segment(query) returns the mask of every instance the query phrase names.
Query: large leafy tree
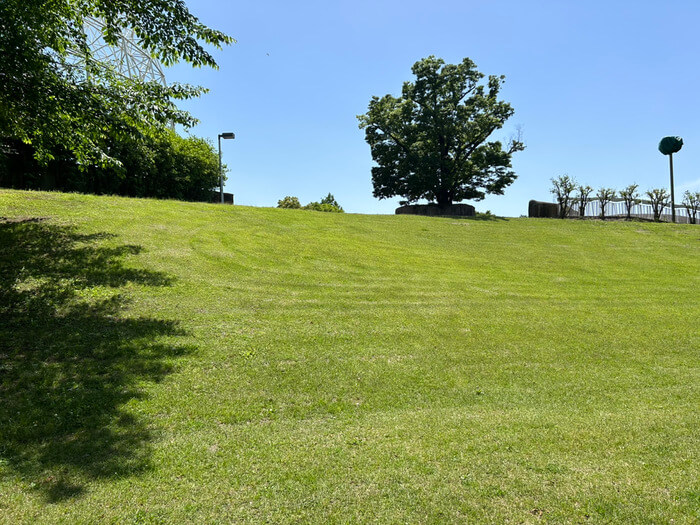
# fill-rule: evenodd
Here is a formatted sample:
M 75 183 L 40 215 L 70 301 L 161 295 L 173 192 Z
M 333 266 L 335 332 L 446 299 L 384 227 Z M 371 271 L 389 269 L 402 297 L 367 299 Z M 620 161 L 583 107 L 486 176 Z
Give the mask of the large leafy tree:
M 196 122 L 189 114 L 177 108 L 175 101 L 199 95 L 202 88 L 176 84 L 164 86 L 154 82 L 144 82 L 119 75 L 108 65 L 94 59 L 87 44 L 84 22 L 86 17 L 97 17 L 104 21 L 104 41 L 115 45 L 125 29 L 133 30 L 146 50 L 166 65 L 184 60 L 195 66 L 217 67 L 215 61 L 204 45 L 219 47 L 233 41 L 229 36 L 205 26 L 189 12 L 182 0 L 1 0 L 0 5 L 0 137 L 33 145 L 38 160 L 49 161 L 58 145 L 72 153 L 80 165 L 116 163 L 106 146 L 111 138 L 139 136 L 166 123 L 178 123 L 189 127 Z
M 488 194 L 500 194 L 517 178 L 511 166 L 511 155 L 525 147 L 518 136 L 505 146 L 499 141 L 487 141 L 493 132 L 501 128 L 514 111 L 508 103 L 498 100 L 498 94 L 504 80 L 504 76 L 491 76 L 483 83 L 484 76 L 467 57 L 458 65 L 447 64 L 441 59 L 431 56 L 414 64 L 412 70 L 417 79 L 413 82 L 404 82 L 401 97 L 388 96 L 371 98 L 367 113 L 358 117 L 377 166 L 372 168 L 374 195 L 380 199 L 401 196 L 411 203 L 424 198 L 443 206 L 467 199 L 481 200 Z

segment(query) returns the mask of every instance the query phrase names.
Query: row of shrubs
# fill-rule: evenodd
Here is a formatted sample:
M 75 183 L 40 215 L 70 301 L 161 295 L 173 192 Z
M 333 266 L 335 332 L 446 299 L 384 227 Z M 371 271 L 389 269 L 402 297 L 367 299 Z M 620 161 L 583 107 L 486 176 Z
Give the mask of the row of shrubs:
M 298 198 L 294 196 L 286 196 L 278 202 L 277 208 L 296 209 L 302 209 L 316 211 L 327 212 L 344 213 L 343 208 L 338 203 L 332 194 L 330 193 L 319 202 L 314 201 L 302 206 Z
M 631 184 L 618 192 L 612 188 L 601 187 L 595 194 L 593 188 L 587 185 L 581 185 L 568 175 L 563 175 L 556 178 L 551 179 L 552 185 L 550 191 L 555 197 L 559 206 L 558 213 L 560 218 L 566 218 L 571 216 L 573 207 L 577 207 L 579 216 L 585 216 L 586 205 L 593 200 L 600 202 L 600 218 L 605 219 L 606 205 L 611 202 L 624 202 L 627 219 L 631 219 L 631 211 L 634 206 L 641 203 L 651 204 L 653 212 L 654 220 L 658 222 L 664 209 L 670 205 L 670 195 L 665 188 L 656 188 L 648 190 L 643 194 L 649 199 L 642 199 L 642 195 L 638 191 L 639 185 Z M 682 205 L 688 210 L 689 219 L 692 224 L 696 224 L 698 213 L 700 209 L 700 192 L 694 192 L 686 191 L 683 195 Z
M 219 158 L 211 141 L 195 137 L 182 137 L 171 129 L 154 129 L 149 133 L 138 138 L 124 137 L 108 137 L 106 150 L 117 162 L 110 166 L 81 166 L 69 151 L 59 147 L 55 148 L 48 163 L 44 164 L 37 162 L 32 146 L 18 141 L 0 140 L 0 186 L 18 189 L 35 189 L 145 197 L 168 198 L 193 201 L 209 201 L 213 190 L 219 186 Z

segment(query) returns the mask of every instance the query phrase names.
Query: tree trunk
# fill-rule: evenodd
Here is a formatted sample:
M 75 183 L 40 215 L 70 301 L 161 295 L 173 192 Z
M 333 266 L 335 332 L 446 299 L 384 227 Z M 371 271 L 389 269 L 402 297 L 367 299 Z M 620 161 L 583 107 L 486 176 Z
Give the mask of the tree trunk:
M 449 206 L 453 204 L 451 193 L 445 189 L 440 189 L 437 193 L 437 203 L 439 207 L 443 208 Z

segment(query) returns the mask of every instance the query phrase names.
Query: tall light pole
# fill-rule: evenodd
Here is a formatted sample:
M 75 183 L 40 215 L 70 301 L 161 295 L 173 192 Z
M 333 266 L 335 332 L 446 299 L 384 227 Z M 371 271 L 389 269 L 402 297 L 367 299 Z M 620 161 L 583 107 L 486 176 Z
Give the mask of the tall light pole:
M 661 153 L 669 156 L 670 168 L 670 182 L 671 198 L 672 222 L 676 223 L 675 206 L 674 181 L 673 168 L 673 153 L 677 153 L 683 147 L 683 140 L 681 137 L 673 136 L 665 137 L 660 141 L 658 148 Z
M 218 142 L 219 164 L 220 186 L 220 202 L 224 204 L 223 179 L 222 159 L 221 144 L 221 139 L 235 139 L 235 134 L 232 132 L 226 132 L 218 135 Z

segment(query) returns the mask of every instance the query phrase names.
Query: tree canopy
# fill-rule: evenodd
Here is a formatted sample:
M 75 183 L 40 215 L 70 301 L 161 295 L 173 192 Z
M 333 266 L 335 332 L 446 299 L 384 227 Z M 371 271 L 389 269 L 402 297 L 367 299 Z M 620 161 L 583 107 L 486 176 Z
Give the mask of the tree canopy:
M 487 194 L 501 194 L 516 178 L 511 163 L 512 154 L 525 148 L 519 137 L 511 139 L 505 148 L 500 141 L 487 141 L 493 132 L 501 128 L 514 111 L 509 104 L 497 98 L 505 76 L 491 76 L 482 84 L 484 77 L 468 57 L 459 64 L 447 64 L 441 59 L 431 56 L 415 63 L 412 70 L 416 78 L 415 82 L 404 82 L 401 96 L 372 97 L 367 114 L 357 116 L 377 166 L 372 168 L 373 194 L 380 199 L 401 196 L 409 202 L 425 199 L 443 206 L 467 199 L 480 200 Z
M 207 27 L 189 12 L 182 0 L 4 0 L 0 4 L 0 137 L 31 143 L 39 160 L 46 161 L 52 159 L 52 149 L 59 145 L 72 153 L 80 164 L 117 164 L 106 146 L 108 136 L 137 136 L 167 123 L 176 123 L 191 127 L 196 121 L 189 114 L 176 108 L 175 101 L 196 96 L 203 92 L 203 88 L 176 84 L 164 86 L 156 82 L 145 82 L 120 75 L 111 67 L 92 58 L 83 21 L 89 16 L 104 21 L 103 39 L 110 44 L 115 44 L 125 30 L 133 30 L 145 50 L 166 65 L 185 60 L 195 66 L 216 67 L 216 61 L 203 45 L 218 47 L 233 41 L 231 37 Z

